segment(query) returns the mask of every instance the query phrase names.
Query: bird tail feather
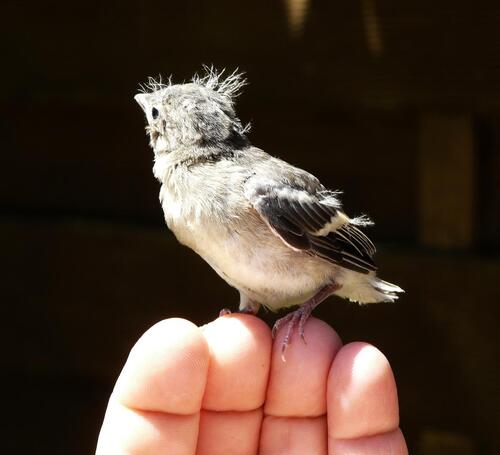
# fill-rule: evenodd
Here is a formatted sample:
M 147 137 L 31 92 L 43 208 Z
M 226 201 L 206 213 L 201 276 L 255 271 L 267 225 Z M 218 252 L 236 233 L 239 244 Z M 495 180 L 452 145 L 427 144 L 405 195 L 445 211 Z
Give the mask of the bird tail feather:
M 398 299 L 398 294 L 404 292 L 399 286 L 380 279 L 373 275 L 360 274 L 353 272 L 349 272 L 340 283 L 340 288 L 334 293 L 338 296 L 360 304 L 365 304 L 381 302 L 393 302 Z
M 404 291 L 403 289 L 396 285 L 380 279 L 375 277 L 371 282 L 372 287 L 376 292 L 378 298 L 377 298 L 376 302 L 392 302 L 398 299 L 398 293 L 403 293 Z

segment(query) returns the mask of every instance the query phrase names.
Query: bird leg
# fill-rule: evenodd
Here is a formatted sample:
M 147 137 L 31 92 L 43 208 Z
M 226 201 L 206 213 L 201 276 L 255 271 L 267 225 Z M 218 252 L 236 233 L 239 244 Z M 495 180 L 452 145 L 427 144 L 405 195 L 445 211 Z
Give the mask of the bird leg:
M 315 307 L 319 305 L 323 301 L 340 288 L 340 285 L 333 283 L 323 287 L 311 298 L 303 304 L 296 310 L 277 320 L 274 325 L 272 331 L 273 338 L 275 338 L 279 330 L 286 325 L 286 331 L 282 346 L 282 360 L 285 361 L 284 355 L 285 351 L 291 342 L 291 338 L 295 328 L 298 324 L 299 333 L 303 341 L 307 344 L 305 339 L 304 332 L 305 324 Z

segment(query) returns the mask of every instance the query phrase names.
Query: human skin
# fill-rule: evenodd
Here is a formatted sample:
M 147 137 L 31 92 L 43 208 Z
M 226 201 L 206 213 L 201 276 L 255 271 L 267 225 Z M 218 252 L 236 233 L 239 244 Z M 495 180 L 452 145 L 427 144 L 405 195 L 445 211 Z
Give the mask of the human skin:
M 133 454 L 303 454 L 368 455 L 383 454 L 400 455 L 409 453 L 400 428 L 396 384 L 388 361 L 380 351 L 367 343 L 357 342 L 343 346 L 339 336 L 328 324 L 311 317 L 305 327 L 306 344 L 295 333 L 283 363 L 281 352 L 284 330 L 273 341 L 269 327 L 255 316 L 230 313 L 200 328 L 184 319 L 167 319 L 156 324 L 141 337 L 132 350 L 112 392 L 99 437 L 96 455 Z

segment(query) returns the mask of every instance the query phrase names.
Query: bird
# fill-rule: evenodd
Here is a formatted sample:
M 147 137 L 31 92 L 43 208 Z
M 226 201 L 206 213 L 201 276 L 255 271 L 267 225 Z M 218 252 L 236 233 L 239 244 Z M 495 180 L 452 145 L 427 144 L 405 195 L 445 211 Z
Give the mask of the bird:
M 329 190 L 313 175 L 265 152 L 249 141 L 250 124 L 243 125 L 235 110 L 235 101 L 247 81 L 239 70 L 226 74 L 211 67 L 204 67 L 204 73 L 195 75 L 187 82 L 174 84 L 171 77 L 165 82 L 150 77 L 134 97 L 146 116 L 146 130 L 154 156 L 153 174 L 161 184 L 159 196 L 166 223 L 180 243 L 194 250 L 230 285 L 240 291 L 239 312 L 255 314 L 263 307 L 274 312 L 293 307 L 298 307 L 275 322 L 272 333 L 274 337 L 282 327 L 286 328 L 281 348 L 283 358 L 296 329 L 305 342 L 304 326 L 314 308 L 327 298 L 333 295 L 361 304 L 395 301 L 403 289 L 377 277 L 377 267 L 372 259 L 377 249 L 362 229 L 373 222 L 366 216 L 349 217 L 344 211 L 340 199 L 340 192 Z

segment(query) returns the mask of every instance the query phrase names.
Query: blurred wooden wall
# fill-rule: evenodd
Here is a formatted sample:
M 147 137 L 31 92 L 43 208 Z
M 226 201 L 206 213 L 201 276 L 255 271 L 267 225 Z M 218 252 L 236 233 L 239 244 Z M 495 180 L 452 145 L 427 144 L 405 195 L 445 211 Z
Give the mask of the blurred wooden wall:
M 500 41 L 498 37 L 500 5 L 497 1 L 453 2 L 362 0 L 352 2 L 278 1 L 231 2 L 227 0 L 172 2 L 151 0 L 143 2 L 94 1 L 66 3 L 4 1 L 1 49 L 6 64 L 0 74 L 1 83 L 0 228 L 4 256 L 5 356 L 6 373 L 14 392 L 7 399 L 16 412 L 9 428 L 13 437 L 12 450 L 24 445 L 34 453 L 87 453 L 92 450 L 107 396 L 133 342 L 151 324 L 164 317 L 183 316 L 204 324 L 237 297 L 201 260 L 177 244 L 163 223 L 142 114 L 132 98 L 146 76 L 171 73 L 176 81 L 186 80 L 205 63 L 245 71 L 250 83 L 237 104 L 243 122 L 252 121 L 254 144 L 316 174 L 328 187 L 342 189 L 349 214 L 367 213 L 378 223 L 370 232 L 380 246 L 378 261 L 385 278 L 399 283 L 408 291 L 399 304 L 360 308 L 333 301 L 321 307 L 317 314 L 332 324 L 346 341 L 363 338 L 381 347 L 393 363 L 400 390 L 402 426 L 414 453 L 498 453 L 497 431 L 499 334 L 497 329 L 500 234 Z M 31 403 L 40 403 L 29 422 L 21 413 Z M 35 431 L 36 439 L 23 437 Z

